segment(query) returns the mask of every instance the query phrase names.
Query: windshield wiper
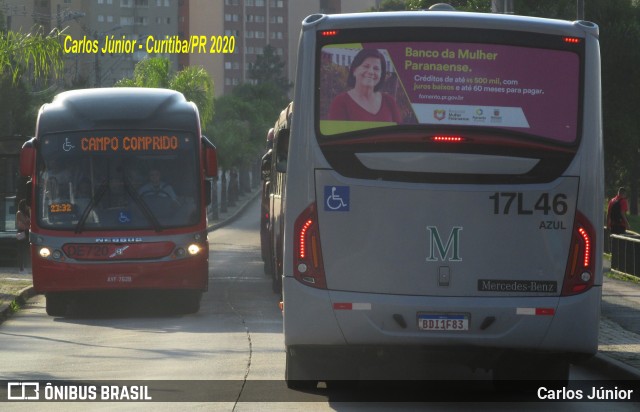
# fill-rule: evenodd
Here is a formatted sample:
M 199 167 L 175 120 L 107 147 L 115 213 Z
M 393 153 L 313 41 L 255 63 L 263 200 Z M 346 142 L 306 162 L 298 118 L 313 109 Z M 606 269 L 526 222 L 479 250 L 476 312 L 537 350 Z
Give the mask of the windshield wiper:
M 124 187 L 129 196 L 133 199 L 136 204 L 142 211 L 144 215 L 151 223 L 156 231 L 157 232 L 161 232 L 163 228 L 156 217 L 148 206 L 144 201 L 139 194 L 131 185 L 126 177 L 123 177 Z
M 95 194 L 92 198 L 90 202 L 84 210 L 82 215 L 75 229 L 75 233 L 77 234 L 81 233 L 84 229 L 84 225 L 90 213 L 93 209 L 106 193 L 109 187 L 107 181 L 103 181 L 98 188 Z

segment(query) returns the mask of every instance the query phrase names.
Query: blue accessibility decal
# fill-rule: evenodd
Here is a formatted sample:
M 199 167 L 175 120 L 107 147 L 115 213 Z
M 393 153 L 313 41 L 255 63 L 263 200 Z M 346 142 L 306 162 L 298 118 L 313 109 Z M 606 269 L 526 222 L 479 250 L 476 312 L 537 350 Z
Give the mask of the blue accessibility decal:
M 324 186 L 324 211 L 350 211 L 350 186 Z

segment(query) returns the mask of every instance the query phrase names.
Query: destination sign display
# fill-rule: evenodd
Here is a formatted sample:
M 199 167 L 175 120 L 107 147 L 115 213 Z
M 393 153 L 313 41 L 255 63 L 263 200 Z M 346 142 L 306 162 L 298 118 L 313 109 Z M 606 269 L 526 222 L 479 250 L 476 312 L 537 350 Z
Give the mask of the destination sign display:
M 81 132 L 55 136 L 49 136 L 43 139 L 43 152 L 48 153 L 67 153 L 71 154 L 92 153 L 138 153 L 142 152 L 149 153 L 169 153 L 191 149 L 194 145 L 195 139 L 188 135 L 187 136 L 164 132 L 116 132 Z
M 62 213 L 69 213 L 73 212 L 73 205 L 65 202 L 66 203 L 53 203 L 49 205 L 49 209 L 50 213 L 55 213 L 53 214 Z
M 121 137 L 113 136 L 100 136 L 82 137 L 80 140 L 81 150 L 85 152 L 106 151 L 117 151 L 121 150 L 128 151 L 166 151 L 177 150 L 179 146 L 179 140 L 175 135 L 169 136 L 168 135 L 154 136 L 145 135 L 143 136 L 125 136 Z

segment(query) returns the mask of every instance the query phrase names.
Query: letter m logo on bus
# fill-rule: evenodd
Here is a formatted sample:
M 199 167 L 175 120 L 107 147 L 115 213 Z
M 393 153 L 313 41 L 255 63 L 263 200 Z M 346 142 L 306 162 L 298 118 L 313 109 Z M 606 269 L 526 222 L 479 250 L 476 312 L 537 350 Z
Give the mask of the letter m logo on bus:
M 453 227 L 445 244 L 443 242 L 436 226 L 427 226 L 427 229 L 429 237 L 429 253 L 426 260 L 429 261 L 447 260 L 452 261 L 462 261 L 460 254 L 460 233 L 463 228 L 461 227 Z M 436 251 L 439 256 L 439 259 L 436 255 Z M 450 254 L 452 257 L 447 258 Z

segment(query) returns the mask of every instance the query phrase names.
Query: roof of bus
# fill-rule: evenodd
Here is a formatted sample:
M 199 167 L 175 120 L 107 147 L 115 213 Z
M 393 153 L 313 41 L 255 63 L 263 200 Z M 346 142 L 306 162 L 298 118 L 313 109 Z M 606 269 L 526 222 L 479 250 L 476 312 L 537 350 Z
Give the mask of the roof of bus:
M 187 102 L 182 94 L 173 90 L 148 88 L 103 88 L 68 91 L 58 94 L 51 103 L 43 105 L 40 111 L 37 126 L 37 135 L 64 131 L 83 130 L 101 130 L 130 128 L 151 130 L 156 129 L 188 130 L 195 131 L 199 128 L 199 118 L 197 108 L 192 102 Z
M 574 22 L 563 20 L 525 16 L 488 13 L 478 13 L 451 11 L 422 11 L 373 12 L 367 13 L 350 13 L 327 15 L 317 14 L 308 16 L 303 22 L 303 28 L 308 29 L 312 28 L 318 30 L 345 28 L 369 28 L 373 25 L 381 27 L 408 27 L 412 26 L 429 27 L 459 27 L 526 31 L 550 33 L 555 33 L 561 35 L 577 35 L 581 32 L 587 32 L 598 35 L 598 26 L 592 22 L 578 21 Z

